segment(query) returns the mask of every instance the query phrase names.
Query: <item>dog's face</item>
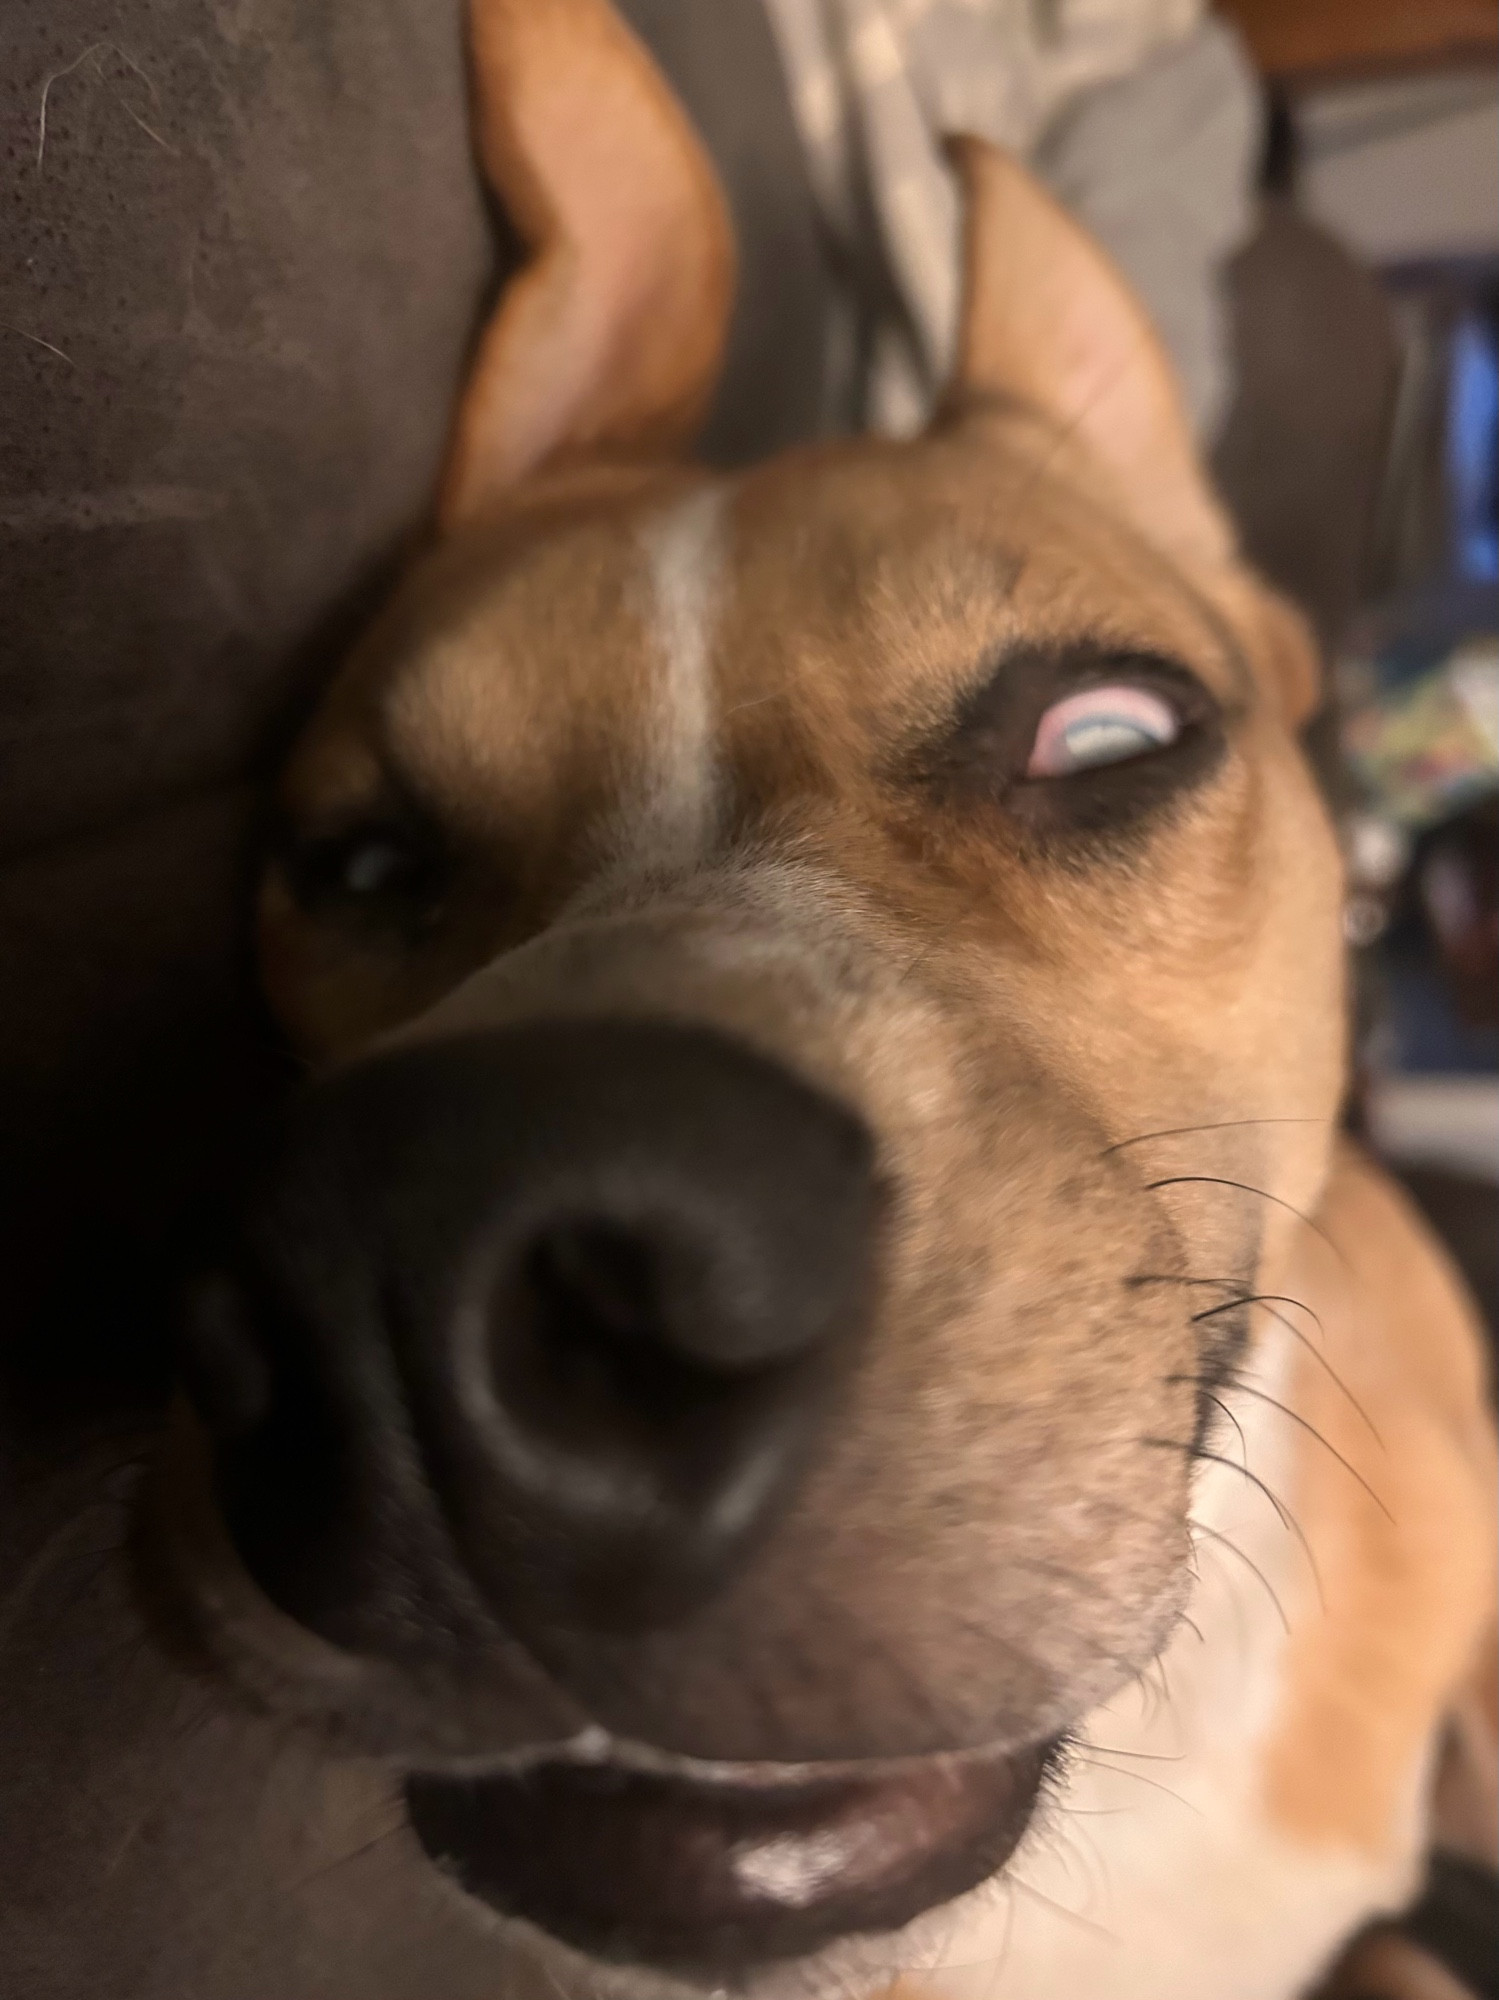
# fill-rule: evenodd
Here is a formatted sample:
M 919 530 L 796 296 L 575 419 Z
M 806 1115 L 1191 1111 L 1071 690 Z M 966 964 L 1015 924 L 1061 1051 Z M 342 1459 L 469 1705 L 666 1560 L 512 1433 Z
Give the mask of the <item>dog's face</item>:
M 1341 1074 L 1337 863 L 1293 731 L 1308 666 L 1289 619 L 1236 564 L 1129 301 L 1017 169 L 970 150 L 970 305 L 958 395 L 926 438 L 811 449 L 732 479 L 584 450 L 518 478 L 503 424 L 504 481 L 420 563 L 338 682 L 290 764 L 260 914 L 268 991 L 295 1040 L 328 1069 L 293 1111 L 254 1189 L 229 1275 L 208 1286 L 194 1364 L 230 1533 L 268 1594 L 349 1656 L 341 1718 L 410 1766 L 414 1823 L 471 1889 L 596 1955 L 707 1969 L 812 1951 L 840 1932 L 898 1924 L 1003 1864 L 1066 1730 L 1156 1655 L 1189 1596 L 1191 1469 L 1209 1400 L 1291 1211 L 1316 1201 Z

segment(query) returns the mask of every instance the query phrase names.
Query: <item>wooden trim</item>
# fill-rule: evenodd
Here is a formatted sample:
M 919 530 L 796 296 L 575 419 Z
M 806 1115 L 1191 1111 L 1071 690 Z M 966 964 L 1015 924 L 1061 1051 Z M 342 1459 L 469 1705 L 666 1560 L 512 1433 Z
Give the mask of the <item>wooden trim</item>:
M 1499 0 L 1220 0 L 1220 11 L 1240 28 L 1260 69 L 1272 80 L 1291 82 L 1367 76 L 1473 64 L 1490 65 L 1499 59 Z

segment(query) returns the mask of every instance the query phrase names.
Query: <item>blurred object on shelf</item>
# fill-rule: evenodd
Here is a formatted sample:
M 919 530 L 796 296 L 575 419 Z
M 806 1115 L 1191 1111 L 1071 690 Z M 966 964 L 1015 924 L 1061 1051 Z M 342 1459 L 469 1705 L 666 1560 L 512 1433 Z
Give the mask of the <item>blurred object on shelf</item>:
M 1499 1024 L 1499 804 L 1492 801 L 1432 835 L 1414 873 L 1416 896 L 1451 986 L 1460 1019 L 1472 1028 L 1492 1028 Z
M 1338 822 L 1347 878 L 1344 918 L 1345 941 L 1355 950 L 1365 950 L 1379 939 L 1387 929 L 1393 904 L 1405 874 L 1413 843 L 1405 828 L 1384 813 L 1364 806 L 1346 811 Z
M 1403 345 L 1401 376 L 1387 444 L 1383 489 L 1366 564 L 1366 605 L 1347 635 L 1334 668 L 1334 692 L 1355 826 L 1378 820 L 1409 836 L 1421 836 L 1499 794 L 1499 263 L 1438 262 L 1385 275 L 1393 290 Z M 1393 886 L 1366 824 L 1358 837 L 1371 863 L 1363 867 L 1344 827 L 1352 883 L 1385 893 Z M 1384 878 L 1368 882 L 1369 865 Z
M 1492 59 L 1499 50 L 1499 9 L 1494 0 L 1221 0 L 1220 10 L 1240 27 L 1262 72 L 1277 80 L 1336 74 L 1356 74 L 1459 61 Z
M 1499 634 L 1484 634 L 1461 640 L 1446 658 L 1411 680 L 1402 676 L 1358 699 L 1346 699 L 1341 733 L 1344 749 L 1362 792 L 1396 825 L 1418 831 L 1434 825 L 1499 789 Z M 1354 671 L 1345 670 L 1344 683 L 1356 682 Z
M 1453 511 L 1457 574 L 1475 583 L 1499 582 L 1499 316 L 1495 313 L 1491 294 L 1488 314 L 1471 309 L 1463 313 L 1453 330 L 1449 414 L 1446 442 L 1449 485 Z
M 1345 931 L 1358 956 L 1357 1062 L 1362 1088 L 1374 1089 L 1381 1078 L 1499 1078 L 1499 800 L 1493 798 L 1426 834 L 1416 843 L 1411 867 L 1394 883 L 1360 881 L 1351 863 Z M 1499 1133 L 1496 1129 L 1489 1170 L 1499 1179 Z
M 1499 427 L 1499 261 L 1498 257 L 1480 263 L 1407 267 L 1389 275 L 1402 356 L 1367 582 L 1371 601 L 1424 591 L 1433 602 L 1407 605 L 1406 624 L 1445 642 L 1484 627 L 1483 594 L 1499 603 L 1499 508 L 1496 497 Z

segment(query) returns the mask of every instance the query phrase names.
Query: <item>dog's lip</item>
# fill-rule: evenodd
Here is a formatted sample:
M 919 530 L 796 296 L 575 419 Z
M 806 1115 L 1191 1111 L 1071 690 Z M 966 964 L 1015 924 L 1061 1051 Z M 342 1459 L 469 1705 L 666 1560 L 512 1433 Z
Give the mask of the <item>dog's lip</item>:
M 1050 1741 L 1009 1749 L 828 1765 L 706 1764 L 614 1753 L 536 1757 L 501 1768 L 414 1772 L 406 1786 L 411 1821 L 424 1847 L 468 1892 L 510 1917 L 523 1918 L 589 1957 L 718 1976 L 756 1963 L 810 1955 L 846 1934 L 893 1931 L 991 1877 L 1002 1867 L 1025 1830 L 1056 1743 Z

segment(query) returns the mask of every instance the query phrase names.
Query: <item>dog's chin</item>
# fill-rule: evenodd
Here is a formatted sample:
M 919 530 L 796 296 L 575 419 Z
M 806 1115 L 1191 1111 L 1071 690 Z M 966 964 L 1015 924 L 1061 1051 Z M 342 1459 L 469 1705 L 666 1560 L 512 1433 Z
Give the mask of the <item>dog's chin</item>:
M 509 1917 L 522 1918 L 589 1958 L 661 1971 L 712 1984 L 773 1961 L 807 1957 L 852 1934 L 890 1932 L 969 1890 L 1002 1869 L 1029 1821 L 1056 1745 L 1047 1742 L 1016 1751 L 896 1760 L 868 1768 L 712 1765 L 651 1771 L 616 1761 L 551 1760 L 489 1775 L 414 1774 L 406 1786 L 411 1821 L 425 1849 L 470 1893 Z

